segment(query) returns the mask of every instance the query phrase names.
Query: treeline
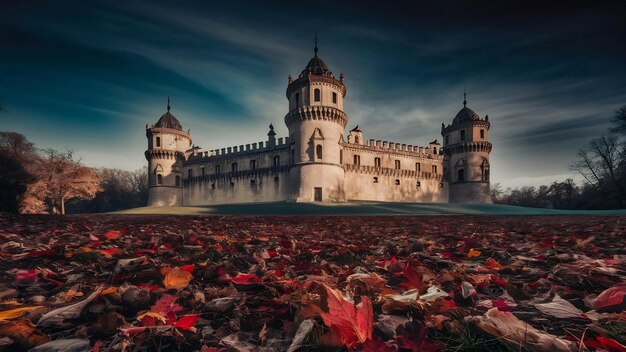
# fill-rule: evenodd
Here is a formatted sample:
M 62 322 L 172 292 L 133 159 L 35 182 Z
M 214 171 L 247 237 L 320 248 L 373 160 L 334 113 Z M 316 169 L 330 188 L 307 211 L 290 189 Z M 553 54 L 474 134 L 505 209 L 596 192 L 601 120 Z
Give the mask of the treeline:
M 555 182 L 550 185 L 543 185 L 537 188 L 533 187 L 524 187 L 503 191 L 498 184 L 492 185 L 492 199 L 494 203 L 534 207 L 542 207 L 560 209 L 617 209 L 626 208 L 626 105 L 615 113 L 609 133 L 592 140 L 587 148 L 579 150 L 577 154 L 578 158 L 570 165 L 571 170 L 576 171 L 583 177 L 584 181 L 581 185 L 577 185 L 570 179 L 563 182 Z
M 5 212 L 64 214 L 69 213 L 102 212 L 117 210 L 145 205 L 147 201 L 147 170 L 140 170 L 132 172 L 114 169 L 96 169 L 85 166 L 80 160 L 76 160 L 71 151 L 60 152 L 53 149 L 38 149 L 23 135 L 13 132 L 0 132 L 0 211 Z

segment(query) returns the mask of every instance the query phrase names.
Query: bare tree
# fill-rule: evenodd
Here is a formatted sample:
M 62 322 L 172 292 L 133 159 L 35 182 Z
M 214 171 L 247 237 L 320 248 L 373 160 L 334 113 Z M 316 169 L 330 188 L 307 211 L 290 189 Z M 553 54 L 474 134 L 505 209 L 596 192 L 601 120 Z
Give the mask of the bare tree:
M 610 129 L 613 132 L 626 136 L 626 105 L 616 111 L 614 116 L 612 119 L 612 121 L 615 126 Z

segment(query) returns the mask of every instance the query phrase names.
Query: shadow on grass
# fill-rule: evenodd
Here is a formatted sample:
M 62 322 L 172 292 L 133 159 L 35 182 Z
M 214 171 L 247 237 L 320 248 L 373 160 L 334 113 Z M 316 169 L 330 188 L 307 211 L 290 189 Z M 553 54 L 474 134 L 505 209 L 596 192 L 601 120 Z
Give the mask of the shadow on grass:
M 504 205 L 488 204 L 460 204 L 438 203 L 394 203 L 372 202 L 322 203 L 298 203 L 276 202 L 274 203 L 230 204 L 203 206 L 175 207 L 142 207 L 115 212 L 114 214 L 152 214 L 175 215 L 593 215 L 626 214 L 626 210 L 609 210 L 603 211 L 581 210 L 576 211 L 521 207 Z

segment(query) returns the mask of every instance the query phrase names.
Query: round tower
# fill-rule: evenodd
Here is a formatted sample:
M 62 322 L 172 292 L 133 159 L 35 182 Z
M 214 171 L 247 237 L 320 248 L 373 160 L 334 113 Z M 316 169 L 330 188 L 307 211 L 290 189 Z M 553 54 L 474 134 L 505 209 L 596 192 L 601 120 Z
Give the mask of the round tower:
M 490 188 L 490 172 L 489 155 L 493 146 L 488 140 L 488 133 L 490 126 L 488 115 L 483 119 L 467 106 L 466 95 L 464 94 L 463 108 L 458 112 L 451 125 L 446 126 L 442 123 L 442 134 L 444 141 L 444 177 L 449 183 L 449 203 L 491 203 Z
M 343 109 L 346 92 L 343 74 L 337 79 L 318 55 L 317 38 L 315 40 L 314 56 L 295 80 L 289 76 L 286 94 L 289 104 L 289 112 L 284 116 L 291 142 L 290 200 L 299 202 L 326 201 L 340 202 L 345 201 L 344 180 L 344 170 L 342 164 L 342 149 L 340 144 L 348 119 Z
M 168 96 L 167 112 L 161 116 L 157 123 L 149 127 L 146 124 L 146 134 L 148 141 L 148 148 L 144 154 L 148 162 L 148 184 L 149 190 L 147 206 L 179 206 L 183 205 L 182 171 L 183 163 L 186 158 L 186 152 L 191 146 L 192 140 L 189 132 L 182 131 L 182 126 L 176 117 L 170 112 L 171 108 L 170 101 Z

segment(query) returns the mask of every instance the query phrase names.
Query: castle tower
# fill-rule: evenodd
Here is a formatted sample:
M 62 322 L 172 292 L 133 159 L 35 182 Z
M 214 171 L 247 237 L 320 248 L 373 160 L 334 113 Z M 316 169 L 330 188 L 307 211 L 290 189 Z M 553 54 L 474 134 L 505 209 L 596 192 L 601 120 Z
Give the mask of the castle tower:
M 451 125 L 446 126 L 442 125 L 441 133 L 444 139 L 444 177 L 449 183 L 449 203 L 491 203 L 490 190 L 490 175 L 489 154 L 493 146 L 488 140 L 488 133 L 490 126 L 487 115 L 483 120 L 473 111 L 467 107 L 466 95 L 464 94 L 463 108 L 458 112 Z
M 315 39 L 314 57 L 308 63 L 297 79 L 293 80 L 290 75 L 286 94 L 289 104 L 289 111 L 284 118 L 289 132 L 289 137 L 292 142 L 291 151 L 290 185 L 290 201 L 302 202 L 321 201 L 345 202 L 344 179 L 344 170 L 342 164 L 342 149 L 340 144 L 348 119 L 343 109 L 346 90 L 342 73 L 338 80 L 318 55 L 317 39 Z
M 148 141 L 148 148 L 144 154 L 148 162 L 148 185 L 149 189 L 148 206 L 183 206 L 182 164 L 186 157 L 186 152 L 191 146 L 191 137 L 189 133 L 182 130 L 182 126 L 178 120 L 171 112 L 170 100 L 168 96 L 167 112 L 161 116 L 157 123 L 150 127 L 146 126 L 146 134 Z

